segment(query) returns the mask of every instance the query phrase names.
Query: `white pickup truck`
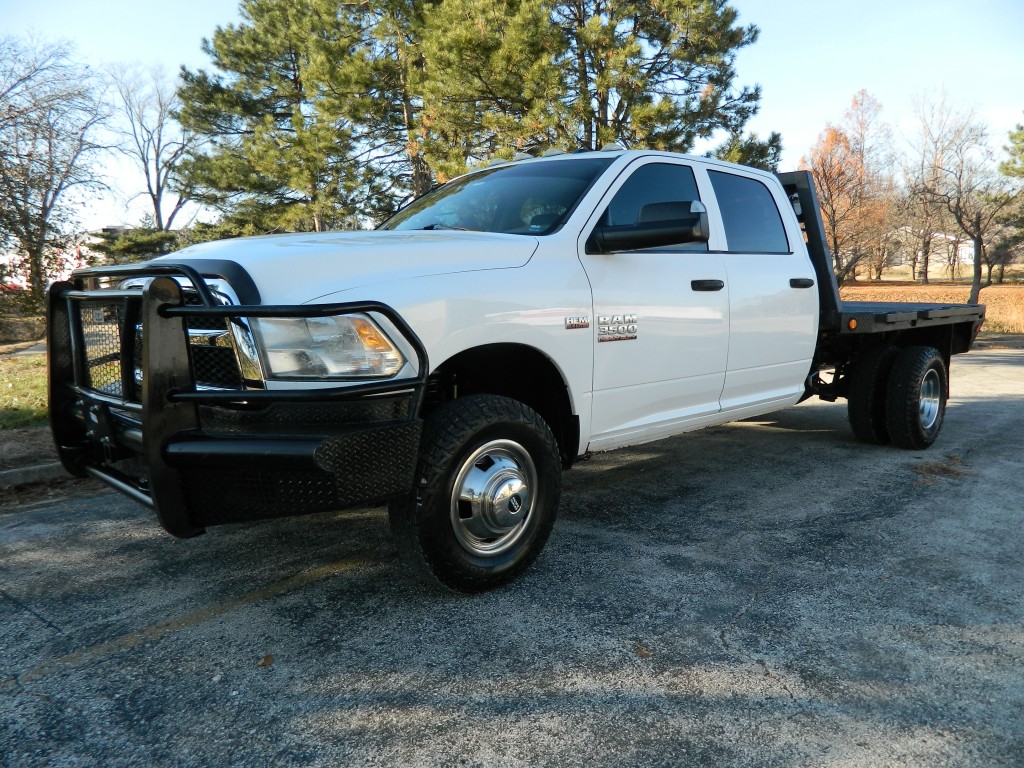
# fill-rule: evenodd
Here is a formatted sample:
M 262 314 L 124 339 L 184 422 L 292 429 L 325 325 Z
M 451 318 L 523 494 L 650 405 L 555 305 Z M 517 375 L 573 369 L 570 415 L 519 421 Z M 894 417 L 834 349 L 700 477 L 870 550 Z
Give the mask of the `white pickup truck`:
M 551 531 L 559 501 L 560 474 L 580 456 L 786 408 L 811 395 L 830 400 L 847 397 L 852 430 L 863 441 L 920 449 L 932 444 L 943 422 L 950 355 L 968 351 L 984 318 L 983 306 L 841 303 L 808 173 L 771 174 L 714 160 L 653 151 L 612 151 L 569 154 L 498 164 L 464 175 L 417 199 L 375 231 L 280 235 L 206 243 L 140 265 L 85 269 L 49 290 L 50 406 L 52 431 L 65 467 L 75 475 L 93 475 L 152 508 L 165 529 L 176 536 L 196 536 L 205 526 L 387 501 L 397 548 L 422 576 L 458 591 L 484 590 L 511 579 L 536 559 Z

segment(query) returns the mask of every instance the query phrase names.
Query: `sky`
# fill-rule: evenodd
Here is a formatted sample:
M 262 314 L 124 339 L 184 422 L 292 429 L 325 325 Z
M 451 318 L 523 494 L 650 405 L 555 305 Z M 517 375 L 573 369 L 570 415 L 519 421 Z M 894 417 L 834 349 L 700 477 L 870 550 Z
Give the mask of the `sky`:
M 737 84 L 762 86 L 761 110 L 747 127 L 764 137 L 773 130 L 782 133 L 784 149 L 781 170 L 794 170 L 828 122 L 839 123 L 857 90 L 866 89 L 882 106 L 881 119 L 892 126 L 895 142 L 905 146 L 913 132 L 913 100 L 945 90 L 951 104 L 972 109 L 989 126 L 994 148 L 1005 145 L 1008 131 L 1024 120 L 1024 47 L 1019 42 L 1024 23 L 1024 0 L 729 0 L 743 23 L 760 27 L 760 40 L 739 52 L 736 62 Z M 172 3 L 137 0 L 0 0 L 0 35 L 33 35 L 46 41 L 67 40 L 74 42 L 80 59 L 97 68 L 120 62 L 162 67 L 172 74 L 183 64 L 194 69 L 208 65 L 200 44 L 216 27 L 238 21 L 238 0 L 176 0 Z M 126 199 L 141 188 L 126 163 L 110 160 L 107 168 L 121 189 L 91 201 L 81 218 L 86 227 L 137 223 L 146 208 L 140 199 L 128 208 L 113 198 Z
M 760 112 L 747 126 L 763 136 L 774 130 L 782 132 L 784 148 L 781 170 L 794 170 L 828 122 L 839 123 L 857 90 L 866 89 L 882 106 L 881 119 L 892 126 L 895 143 L 905 145 L 914 132 L 913 100 L 945 90 L 951 104 L 974 111 L 989 128 L 994 148 L 1006 145 L 1008 131 L 1024 120 L 1024 47 L 1019 36 L 1024 28 L 1024 0 L 803 0 L 730 0 L 744 25 L 752 23 L 760 28 L 760 40 L 739 52 L 736 63 L 738 83 L 760 83 L 763 92 Z

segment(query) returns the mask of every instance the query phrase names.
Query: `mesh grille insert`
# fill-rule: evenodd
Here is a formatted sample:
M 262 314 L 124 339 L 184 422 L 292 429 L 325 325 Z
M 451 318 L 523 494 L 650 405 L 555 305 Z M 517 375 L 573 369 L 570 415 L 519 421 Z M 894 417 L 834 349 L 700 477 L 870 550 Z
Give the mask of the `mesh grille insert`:
M 94 301 L 82 301 L 80 307 L 80 314 L 85 353 L 86 384 L 91 388 L 111 395 L 120 396 L 122 377 L 120 351 L 120 329 L 124 311 L 123 302 Z
M 228 388 L 241 388 L 243 384 L 241 375 L 234 351 L 232 347 L 204 346 L 193 344 L 191 348 L 195 381 L 200 385 Z M 195 327 L 191 322 L 189 327 Z
M 135 401 L 141 401 L 143 337 L 140 315 L 140 301 L 136 299 L 106 299 L 98 298 L 78 301 L 78 310 L 82 328 L 85 365 L 85 386 L 112 396 L 122 396 Z M 187 320 L 188 331 L 199 331 L 190 335 L 190 353 L 193 377 L 198 386 L 227 389 L 241 389 L 244 384 L 234 348 L 229 319 L 213 317 L 194 317 Z M 122 326 L 127 322 L 134 326 L 123 335 L 129 340 L 132 370 L 129 376 L 129 392 L 122 392 L 122 369 L 121 350 Z M 193 306 L 198 302 L 186 293 L 186 304 Z

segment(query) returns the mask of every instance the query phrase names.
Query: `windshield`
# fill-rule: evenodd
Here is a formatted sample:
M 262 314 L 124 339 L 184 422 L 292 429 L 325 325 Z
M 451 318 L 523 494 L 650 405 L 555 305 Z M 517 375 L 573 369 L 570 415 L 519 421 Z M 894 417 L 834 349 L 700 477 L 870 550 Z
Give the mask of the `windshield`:
M 455 229 L 514 234 L 543 235 L 553 232 L 559 228 L 597 178 L 614 161 L 613 157 L 593 157 L 537 163 L 526 162 L 498 167 L 458 178 L 416 200 L 379 227 L 384 230 L 410 230 Z

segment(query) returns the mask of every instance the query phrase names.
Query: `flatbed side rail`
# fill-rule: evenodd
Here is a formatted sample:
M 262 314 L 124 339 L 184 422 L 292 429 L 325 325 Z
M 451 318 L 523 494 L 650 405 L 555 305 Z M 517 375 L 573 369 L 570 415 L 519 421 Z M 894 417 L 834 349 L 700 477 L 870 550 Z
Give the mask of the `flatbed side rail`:
M 972 340 L 985 317 L 985 305 L 960 305 L 903 303 L 893 304 L 862 302 L 848 302 L 841 305 L 841 323 L 840 334 L 868 334 L 887 331 L 905 330 L 933 325 L 945 325 L 961 323 L 970 323 L 974 325 Z

